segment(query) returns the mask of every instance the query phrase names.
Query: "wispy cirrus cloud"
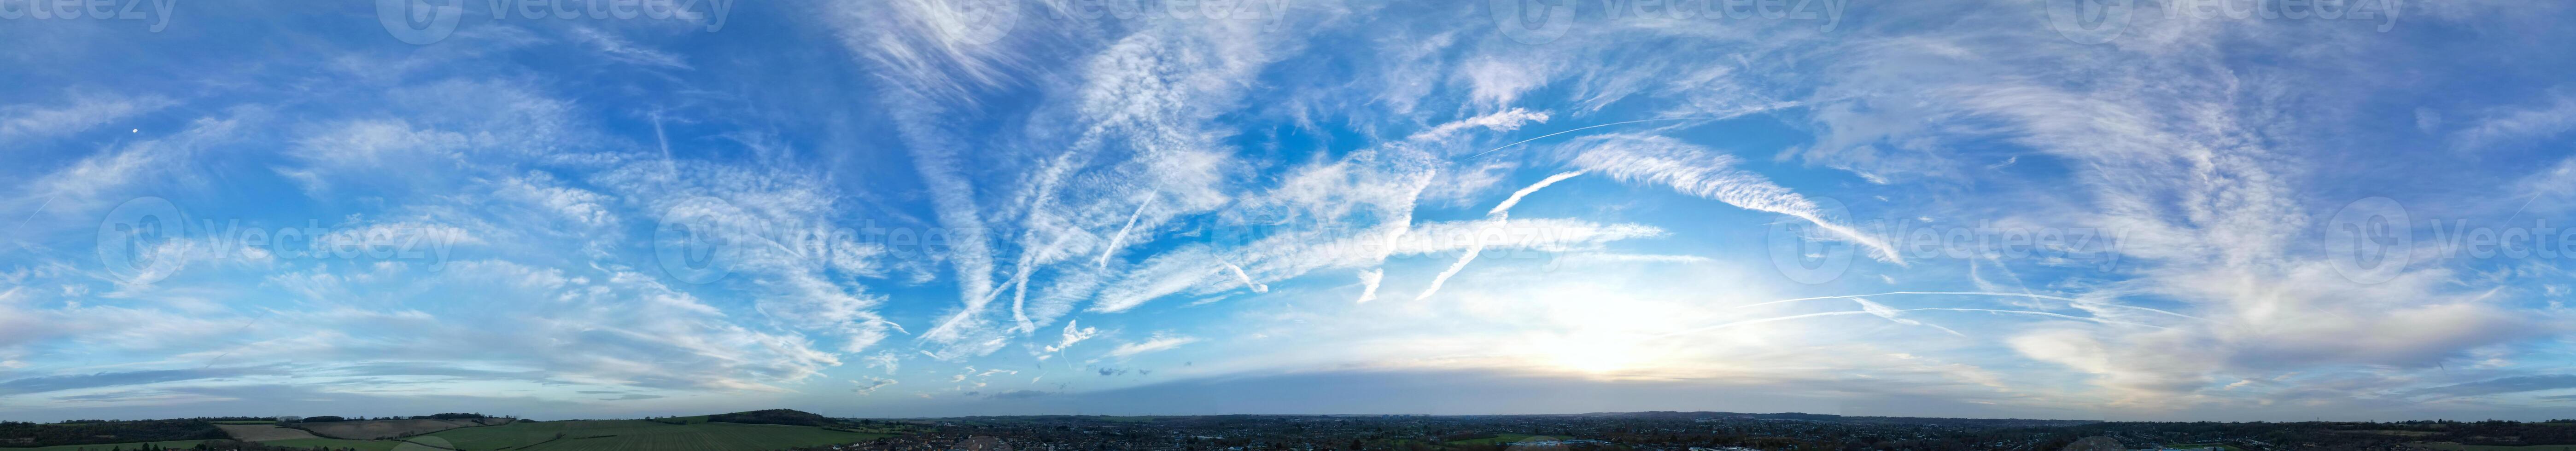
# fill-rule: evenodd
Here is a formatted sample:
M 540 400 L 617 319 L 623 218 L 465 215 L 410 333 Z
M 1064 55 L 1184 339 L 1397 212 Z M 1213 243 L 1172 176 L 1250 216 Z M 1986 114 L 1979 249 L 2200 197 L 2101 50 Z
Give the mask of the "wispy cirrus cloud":
M 1189 344 L 1199 342 L 1200 338 L 1181 335 L 1169 335 L 1162 333 L 1158 333 L 1146 340 L 1122 344 L 1106 353 L 1103 357 L 1112 358 L 1122 358 L 1131 357 L 1142 354 L 1174 349 Z
M 94 129 L 115 122 L 158 111 L 179 104 L 174 99 L 157 95 L 125 96 L 86 90 L 68 91 L 70 97 L 60 104 L 16 104 L 0 107 L 0 139 L 15 143 L 33 142 Z M 132 129 L 132 133 L 140 133 L 140 129 Z

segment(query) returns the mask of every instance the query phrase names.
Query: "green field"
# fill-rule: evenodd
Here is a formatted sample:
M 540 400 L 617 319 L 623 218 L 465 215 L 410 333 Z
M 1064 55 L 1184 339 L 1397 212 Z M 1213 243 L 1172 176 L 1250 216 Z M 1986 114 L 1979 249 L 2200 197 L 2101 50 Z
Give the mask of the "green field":
M 99 451 L 122 450 L 132 450 L 145 443 L 127 443 L 123 444 L 77 445 L 71 445 L 31 448 L 0 448 L 12 451 L 28 450 L 33 451 Z M 187 448 L 208 440 L 186 440 L 178 441 L 149 442 L 153 445 L 166 448 Z
M 2182 449 L 2218 449 L 2228 451 L 2242 451 L 2241 449 L 2232 445 L 2205 443 L 2196 443 L 2194 444 L 2187 444 L 2165 445 L 2169 448 Z
M 226 425 L 258 425 L 275 424 L 276 420 L 236 420 L 234 421 L 212 421 L 211 424 Z
M 400 442 L 387 440 L 383 441 L 337 439 L 329 438 L 310 438 L 304 439 L 274 440 L 260 443 L 273 446 L 338 449 L 354 449 L 362 451 L 390 451 L 399 446 Z M 412 449 L 423 449 L 416 447 Z
M 2519 446 L 2469 445 L 2445 442 L 2438 442 L 2434 443 L 2412 443 L 2416 446 L 2440 450 L 2459 451 L 2576 451 L 2576 445 L 2541 445 Z
M 263 443 L 276 446 L 339 449 L 353 449 L 361 451 L 391 451 L 401 443 L 393 441 L 374 441 L 315 438 L 272 441 Z M 132 451 L 146 443 L 122 443 L 120 444 L 69 445 L 33 448 L 0 448 L 0 451 Z M 150 444 L 164 448 L 186 449 L 202 442 L 208 442 L 214 440 L 186 440 L 176 441 L 149 442 Z M 430 450 L 416 447 L 412 449 Z

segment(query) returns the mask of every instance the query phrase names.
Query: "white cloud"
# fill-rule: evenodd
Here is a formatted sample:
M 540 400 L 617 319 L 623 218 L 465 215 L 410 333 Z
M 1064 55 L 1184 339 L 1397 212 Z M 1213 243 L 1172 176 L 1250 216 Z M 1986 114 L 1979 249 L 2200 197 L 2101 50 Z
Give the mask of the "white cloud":
M 125 96 L 108 93 L 73 90 L 64 104 L 49 106 L 22 104 L 0 106 L 0 140 L 13 144 L 35 142 L 39 140 L 77 133 L 178 105 L 177 101 L 157 95 Z
M 852 383 L 859 386 L 852 390 L 862 396 L 870 395 L 875 391 L 899 383 L 899 381 L 894 379 L 878 378 L 870 378 L 865 381 L 852 381 Z
M 2561 135 L 2576 127 L 2576 94 L 2571 94 L 2570 88 L 2556 86 L 2540 97 L 2542 104 L 2501 108 L 2487 112 L 2466 128 L 2456 132 L 2450 139 L 2454 150 L 2469 152 L 2483 152 L 2499 146 L 2508 146 Z
M 1145 341 L 1122 344 L 1104 355 L 1111 358 L 1126 358 L 1141 354 L 1173 349 L 1181 346 L 1201 341 L 1196 337 L 1158 333 Z
M 1581 175 L 1580 170 L 1556 174 L 1517 191 L 1488 211 L 1488 220 L 1499 224 L 1508 219 L 1508 211 L 1527 196 L 1555 183 Z M 1427 288 L 1415 298 L 1418 300 L 1431 297 L 1437 293 L 1443 285 L 1478 257 L 1485 247 L 1485 243 L 1480 241 L 1466 249 L 1454 263 L 1434 277 Z M 1374 292 L 1374 282 L 1370 290 Z
M 1741 160 L 1667 137 L 1612 135 L 1584 138 L 1568 144 L 1567 158 L 1574 165 L 1624 181 L 1650 183 L 1669 187 L 1682 193 L 1720 201 L 1742 208 L 1788 215 L 1815 224 L 1841 239 L 1867 247 L 1877 259 L 1903 264 L 1902 256 L 1881 237 L 1872 236 L 1840 221 L 1814 202 L 1757 174 L 1735 168 Z
M 678 69 L 691 69 L 690 65 L 682 57 L 650 48 L 641 46 L 610 33 L 587 27 L 575 27 L 570 30 L 570 35 L 579 41 L 592 47 L 609 59 L 630 64 Z
M 1468 118 L 1453 122 L 1446 123 L 1415 133 L 1407 139 L 1411 141 L 1427 142 L 1444 140 L 1471 128 L 1482 128 L 1495 131 L 1510 131 L 1515 130 L 1528 123 L 1545 123 L 1551 116 L 1545 112 L 1534 112 L 1519 108 L 1513 108 L 1508 110 Z
M 1384 269 L 1370 269 L 1359 272 L 1358 277 L 1362 285 L 1362 292 L 1356 302 L 1363 303 L 1375 300 L 1378 296 L 1378 292 L 1384 277 Z

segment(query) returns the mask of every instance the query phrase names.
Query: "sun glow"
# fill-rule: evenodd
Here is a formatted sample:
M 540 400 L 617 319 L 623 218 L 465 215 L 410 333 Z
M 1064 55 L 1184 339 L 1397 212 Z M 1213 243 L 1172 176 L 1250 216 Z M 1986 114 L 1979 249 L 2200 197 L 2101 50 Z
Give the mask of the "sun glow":
M 1594 333 L 1577 333 L 1547 337 L 1543 339 L 1547 344 L 1536 348 L 1543 350 L 1545 359 L 1554 366 L 1562 369 L 1586 373 L 1603 374 L 1654 364 L 1648 353 L 1636 342 L 1636 338 Z
M 1620 372 L 1667 368 L 1682 364 L 1669 339 L 1658 339 L 1647 333 L 1669 327 L 1678 318 L 1685 317 L 1677 306 L 1658 302 L 1630 299 L 1606 299 L 1570 308 L 1566 308 L 1551 316 L 1555 330 L 1531 334 L 1527 340 L 1538 353 L 1533 359 L 1555 369 L 1598 375 Z

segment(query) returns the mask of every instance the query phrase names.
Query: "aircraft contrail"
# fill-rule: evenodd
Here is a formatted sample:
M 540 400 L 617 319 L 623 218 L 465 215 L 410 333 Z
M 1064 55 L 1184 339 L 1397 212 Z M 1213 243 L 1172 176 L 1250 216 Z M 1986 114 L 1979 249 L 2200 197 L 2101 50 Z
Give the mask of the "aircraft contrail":
M 2167 327 L 2148 324 L 2119 321 L 2088 317 L 2081 317 L 2048 312 L 2013 310 L 1985 309 L 1955 308 L 1917 308 L 1913 309 L 1904 309 L 1898 311 L 1954 311 L 2000 313 L 2037 315 L 2108 324 L 2115 324 L 2151 327 L 2161 329 L 2171 329 Z
M 1516 192 L 1490 210 L 1488 220 L 1495 224 L 1502 224 L 1508 217 L 1508 211 L 1527 196 L 1555 183 L 1581 175 L 1584 171 L 1571 171 L 1556 174 Z M 1460 272 L 1480 255 L 1487 243 L 1479 241 L 1466 249 L 1459 259 L 1445 270 L 1437 275 L 1426 289 L 1417 296 L 1416 300 L 1426 299 L 1437 293 L 1448 280 Z
M 1595 128 L 1636 123 L 1662 121 L 1711 120 L 1723 120 L 1750 114 L 1799 105 L 1801 102 L 1776 102 L 1772 104 L 1739 109 L 1732 111 L 1721 111 L 1715 116 L 1664 118 L 1644 119 L 1600 124 L 1561 131 L 1523 140 L 1500 146 L 1469 156 L 1470 160 L 1490 153 L 1529 142 L 1573 132 Z
M 1490 153 L 1529 142 L 1546 138 L 1588 129 L 1618 125 L 1646 122 L 1663 121 L 1695 120 L 1705 118 L 1659 118 L 1607 123 L 1583 127 L 1561 131 L 1523 140 L 1500 146 L 1469 156 L 1468 159 L 1477 158 Z
M 1852 295 L 1828 296 L 1788 299 L 1741 305 L 1733 308 L 1743 308 L 1799 301 L 1855 298 L 1867 296 L 1906 295 L 1973 295 L 2023 297 L 2056 300 L 2139 310 L 2158 313 L 2196 320 L 2206 321 L 2206 319 L 2159 309 L 2093 301 L 2074 298 L 2026 293 L 1988 292 L 1917 291 L 1900 291 L 1883 293 Z
M 1245 286 L 1249 290 L 1256 293 L 1264 293 L 1268 292 L 1268 286 L 1255 282 L 1242 268 L 1230 262 L 1220 260 L 1220 262 L 1236 276 Z
M 1148 195 L 1139 205 L 1123 227 L 1116 232 L 1097 260 L 1097 267 L 1105 268 L 1111 257 L 1122 243 L 1124 238 L 1136 224 L 1144 211 L 1153 204 L 1154 200 L 1159 197 L 1159 191 Z
M 1762 323 L 1813 317 L 1849 315 L 1865 315 L 1871 313 L 1864 311 L 1837 311 L 1792 315 L 1779 317 L 1737 321 L 1688 329 L 1653 336 L 1649 338 L 1662 338 L 1725 328 L 1741 325 Z
M 1651 336 L 1650 338 L 1663 338 L 1743 325 L 1816 317 L 1851 315 L 1868 315 L 1887 316 L 1876 312 L 1863 311 L 1842 311 L 1811 313 L 1759 319 L 1737 321 L 1693 328 Z M 1891 310 L 1897 312 L 1926 311 L 1958 311 L 2034 315 L 2105 324 L 2115 324 L 2170 329 L 2162 326 L 2086 317 L 2081 317 L 2047 312 L 2012 310 L 1956 308 L 1916 308 Z

